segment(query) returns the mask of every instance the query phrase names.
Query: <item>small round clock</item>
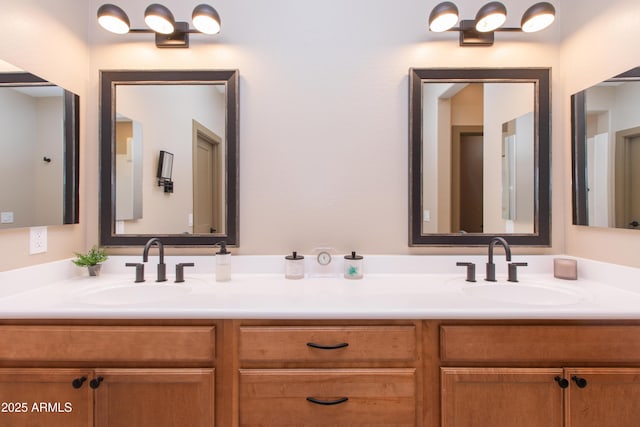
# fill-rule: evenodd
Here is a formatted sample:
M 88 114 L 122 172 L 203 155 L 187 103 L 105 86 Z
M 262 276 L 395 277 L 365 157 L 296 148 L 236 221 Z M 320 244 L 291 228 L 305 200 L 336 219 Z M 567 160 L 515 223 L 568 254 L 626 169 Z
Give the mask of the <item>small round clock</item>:
M 330 253 L 326 251 L 320 251 L 317 256 L 317 260 L 319 264 L 325 266 L 330 264 L 332 260 L 332 257 Z

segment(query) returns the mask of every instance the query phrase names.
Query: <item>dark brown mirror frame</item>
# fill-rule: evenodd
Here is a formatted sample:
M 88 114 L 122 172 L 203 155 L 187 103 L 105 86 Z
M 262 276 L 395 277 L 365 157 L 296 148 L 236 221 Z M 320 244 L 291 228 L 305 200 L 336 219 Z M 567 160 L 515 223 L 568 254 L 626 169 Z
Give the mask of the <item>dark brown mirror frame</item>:
M 159 237 L 165 246 L 213 246 L 223 240 L 231 247 L 239 245 L 239 177 L 238 90 L 239 74 L 237 70 L 188 70 L 166 71 L 162 70 L 144 71 L 124 71 L 102 70 L 100 74 L 100 190 L 100 246 L 142 246 L 152 237 Z M 117 85 L 154 84 L 199 84 L 226 84 L 226 136 L 227 140 L 226 167 L 227 178 L 226 183 L 227 205 L 226 230 L 225 235 L 161 234 L 125 234 L 119 235 L 115 233 L 115 157 L 114 153 L 115 91 Z
M 550 168 L 551 112 L 550 68 L 435 68 L 431 69 L 409 69 L 409 246 L 486 246 L 496 236 L 504 237 L 509 244 L 521 246 L 551 246 L 551 208 L 550 199 L 551 191 Z M 536 136 L 535 141 L 535 183 L 536 195 L 534 203 L 534 234 L 492 234 L 488 233 L 448 234 L 422 234 L 422 158 L 423 154 L 422 139 L 423 132 L 422 113 L 422 86 L 424 82 L 467 82 L 471 83 L 492 82 L 533 83 L 537 94 L 535 109 Z
M 63 144 L 64 168 L 63 199 L 63 224 L 79 224 L 79 113 L 79 96 L 63 88 L 64 92 L 63 124 L 64 134 Z M 27 72 L 17 72 L 13 73 L 0 73 L 0 86 L 53 86 L 53 83 Z

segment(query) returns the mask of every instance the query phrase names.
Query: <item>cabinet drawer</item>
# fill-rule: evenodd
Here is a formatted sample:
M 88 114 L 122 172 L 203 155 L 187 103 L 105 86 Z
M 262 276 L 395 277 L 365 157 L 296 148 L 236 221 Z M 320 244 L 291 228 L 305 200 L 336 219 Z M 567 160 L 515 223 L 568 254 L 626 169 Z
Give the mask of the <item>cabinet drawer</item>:
M 606 362 L 611 363 L 640 363 L 640 327 L 632 326 L 600 326 L 593 325 L 577 326 L 547 325 L 543 326 L 527 325 L 506 326 L 492 325 L 447 325 L 440 328 L 441 352 L 442 362 L 516 362 L 557 363 L 561 364 Z
M 334 362 L 338 361 L 353 362 L 374 362 L 378 361 L 395 362 L 413 361 L 416 357 L 416 334 L 414 325 L 401 326 L 324 327 L 287 327 L 283 326 L 271 327 L 240 327 L 239 356 L 241 362 Z
M 388 426 L 416 426 L 415 369 L 376 369 L 326 370 L 240 370 L 240 426 L 284 426 L 346 426 L 365 425 Z
M 54 363 L 58 362 L 79 363 L 85 362 L 95 364 L 104 362 L 111 365 L 121 362 L 140 362 L 160 364 L 212 364 L 215 354 L 215 326 L 192 326 L 186 327 L 158 326 L 18 326 L 0 326 L 0 361 Z

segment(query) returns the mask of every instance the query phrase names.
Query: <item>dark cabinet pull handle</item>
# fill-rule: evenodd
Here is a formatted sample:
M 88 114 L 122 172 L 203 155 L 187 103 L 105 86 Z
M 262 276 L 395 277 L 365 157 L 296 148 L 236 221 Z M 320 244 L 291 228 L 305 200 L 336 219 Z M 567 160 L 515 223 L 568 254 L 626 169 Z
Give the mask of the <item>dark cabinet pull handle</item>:
M 327 350 L 333 350 L 347 347 L 350 345 L 347 343 L 346 342 L 328 346 L 314 343 L 313 342 L 309 342 L 308 341 L 307 346 L 318 349 Z
M 90 386 L 92 389 L 96 389 L 100 386 L 101 382 L 105 379 L 101 376 L 95 378 L 90 381 Z
M 558 384 L 560 387 L 564 389 L 568 387 L 569 385 L 569 381 L 566 379 L 559 376 L 556 376 L 554 379 Z
M 84 377 L 77 378 L 72 381 L 72 384 L 73 388 L 77 389 L 81 388 L 83 384 L 87 379 L 87 378 L 83 376 Z
M 574 375 L 571 378 L 576 384 L 579 388 L 585 388 L 587 385 L 587 380 L 583 378 L 579 377 L 578 377 Z
M 347 402 L 349 400 L 348 397 L 344 397 L 334 400 L 330 401 L 320 400 L 313 397 L 307 397 L 306 400 L 310 402 L 315 404 L 328 406 L 335 405 Z

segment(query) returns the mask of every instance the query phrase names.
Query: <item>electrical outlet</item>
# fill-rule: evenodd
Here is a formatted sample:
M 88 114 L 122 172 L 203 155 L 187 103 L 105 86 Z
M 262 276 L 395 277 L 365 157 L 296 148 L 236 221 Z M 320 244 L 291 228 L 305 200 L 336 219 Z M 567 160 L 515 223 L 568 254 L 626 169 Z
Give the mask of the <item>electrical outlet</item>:
M 30 227 L 30 254 L 35 254 L 47 252 L 47 227 Z

